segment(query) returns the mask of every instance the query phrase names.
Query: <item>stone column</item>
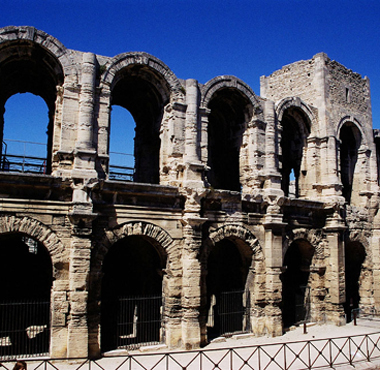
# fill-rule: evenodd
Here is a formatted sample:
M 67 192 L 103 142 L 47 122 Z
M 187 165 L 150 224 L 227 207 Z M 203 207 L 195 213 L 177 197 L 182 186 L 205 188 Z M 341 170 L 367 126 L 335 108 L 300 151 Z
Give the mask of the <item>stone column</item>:
M 186 82 L 186 101 L 187 105 L 185 121 L 185 151 L 184 160 L 185 164 L 184 181 L 184 186 L 196 188 L 204 186 L 203 185 L 202 175 L 206 167 L 200 162 L 198 151 L 198 140 L 199 142 L 198 133 L 198 125 L 199 117 L 198 113 L 199 99 L 198 82 L 193 79 L 188 79 Z
M 96 74 L 96 59 L 94 54 L 90 53 L 84 53 L 83 56 L 80 97 L 79 104 L 79 118 L 75 151 L 74 163 L 74 167 L 72 176 L 75 177 L 87 178 L 96 177 L 96 173 L 94 166 L 96 152 L 93 148 L 93 131 L 94 109 L 95 88 Z
M 198 162 L 199 160 L 197 152 L 198 118 L 198 105 L 199 97 L 198 84 L 195 79 L 187 79 L 186 82 L 186 102 L 187 104 L 185 126 L 185 162 Z
M 265 164 L 267 175 L 278 175 L 278 169 L 276 163 L 276 138 L 275 115 L 275 109 L 274 102 L 268 100 L 265 101 L 264 109 L 266 125 L 265 138 Z

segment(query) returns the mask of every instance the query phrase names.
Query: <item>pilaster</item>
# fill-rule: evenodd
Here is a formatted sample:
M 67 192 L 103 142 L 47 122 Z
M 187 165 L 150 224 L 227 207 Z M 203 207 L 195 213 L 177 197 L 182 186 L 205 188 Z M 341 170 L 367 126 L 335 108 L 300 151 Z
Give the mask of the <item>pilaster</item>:
M 326 287 L 329 293 L 327 299 L 327 304 L 326 311 L 327 321 L 339 326 L 345 324 L 345 316 L 343 306 L 346 300 L 345 293 L 345 258 L 343 234 L 346 229 L 344 222 L 340 215 L 341 204 L 345 200 L 338 196 L 327 208 L 332 208 L 334 212 L 331 216 L 327 218 L 324 230 L 326 234 L 327 245 L 327 249 L 326 253 L 328 257 L 326 269 Z
M 267 304 L 265 308 L 265 329 L 266 333 L 272 336 L 277 336 L 282 335 L 283 330 L 282 325 L 282 313 L 280 307 L 282 296 L 282 283 L 280 279 L 283 264 L 282 251 L 284 229 L 286 224 L 282 222 L 283 214 L 282 216 L 281 208 L 284 199 L 282 191 L 277 193 L 267 194 L 264 200 L 267 204 L 267 212 L 265 216 L 263 224 L 265 232 L 264 237 L 264 249 L 266 273 L 266 300 Z
M 96 215 L 92 211 L 92 204 L 87 195 L 87 200 L 85 197 L 88 190 L 85 186 L 74 188 L 73 195 L 73 206 L 69 216 L 72 225 L 70 254 L 68 299 L 70 306 L 68 321 L 67 352 L 67 357 L 72 358 L 78 357 L 85 358 L 88 356 L 88 315 L 87 309 L 88 295 L 88 284 L 90 267 L 91 247 L 92 222 Z

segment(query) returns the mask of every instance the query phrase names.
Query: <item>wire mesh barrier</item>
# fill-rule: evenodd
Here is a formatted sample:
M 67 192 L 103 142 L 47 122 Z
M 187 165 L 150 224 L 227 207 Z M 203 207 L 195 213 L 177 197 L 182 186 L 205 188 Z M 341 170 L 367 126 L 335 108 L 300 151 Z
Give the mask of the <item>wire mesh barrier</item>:
M 71 361 L 57 359 L 53 360 L 28 361 L 28 370 L 43 369 L 48 370 L 52 369 L 65 370 L 91 370 L 95 369 L 120 370 L 244 370 L 298 370 L 332 368 L 343 365 L 354 365 L 363 362 L 368 362 L 380 359 L 380 332 L 375 333 L 347 337 L 283 343 L 239 347 L 189 351 L 142 354 L 133 354 L 125 356 L 106 357 L 98 360 L 78 359 Z M 12 370 L 13 363 L 3 361 L 0 365 L 7 370 Z
M 50 303 L 47 301 L 38 301 L 33 301 L 5 302 L 0 302 L 0 359 L 16 358 L 25 357 L 47 355 L 49 350 L 50 316 Z
M 140 297 L 125 297 L 119 298 L 119 304 L 117 323 L 117 348 L 135 349 L 148 344 L 156 344 L 161 343 L 163 336 L 161 328 L 162 328 L 162 296 L 144 296 Z

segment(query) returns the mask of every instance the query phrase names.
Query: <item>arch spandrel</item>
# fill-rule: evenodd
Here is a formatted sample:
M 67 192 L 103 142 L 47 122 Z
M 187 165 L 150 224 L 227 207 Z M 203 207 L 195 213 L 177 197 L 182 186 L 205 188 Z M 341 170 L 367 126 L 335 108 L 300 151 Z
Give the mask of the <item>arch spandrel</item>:
M 213 96 L 218 90 L 226 88 L 233 88 L 241 92 L 243 96 L 245 96 L 255 109 L 257 108 L 261 108 L 261 104 L 259 99 L 248 85 L 238 78 L 234 76 L 224 75 L 226 76 L 219 76 L 209 80 L 206 84 L 202 86 L 201 91 L 201 105 L 206 108 L 211 100 Z M 262 111 L 262 109 L 259 110 Z
M 157 77 L 156 83 L 161 82 L 167 86 L 161 86 L 165 90 L 166 96 L 163 96 L 163 100 L 172 101 L 183 101 L 184 99 L 183 88 L 179 80 L 166 64 L 157 58 L 145 52 L 130 52 L 117 55 L 111 59 L 109 63 L 105 67 L 106 69 L 101 78 L 100 86 L 105 87 L 105 90 L 112 90 L 119 80 L 117 77 L 118 73 L 125 68 L 136 65 L 145 67 L 151 70 Z
M 26 216 L 22 217 L 12 216 L 0 216 L 0 234 L 18 233 L 25 234 L 43 245 L 47 250 L 52 260 L 53 270 L 53 276 L 57 275 L 58 271 L 62 269 L 65 252 L 64 246 L 54 231 L 53 231 L 47 226 L 35 219 Z

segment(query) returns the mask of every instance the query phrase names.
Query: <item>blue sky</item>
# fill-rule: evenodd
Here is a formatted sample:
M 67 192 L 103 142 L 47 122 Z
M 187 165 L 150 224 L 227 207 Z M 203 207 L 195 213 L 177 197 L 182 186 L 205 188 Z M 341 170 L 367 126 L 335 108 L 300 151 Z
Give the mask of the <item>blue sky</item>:
M 110 56 L 129 51 L 145 51 L 161 59 L 180 79 L 194 78 L 203 83 L 218 75 L 226 74 L 235 75 L 251 86 L 256 94 L 260 95 L 259 80 L 261 75 L 267 75 L 287 64 L 303 59 L 309 59 L 318 52 L 325 52 L 330 57 L 363 76 L 369 76 L 371 84 L 374 128 L 380 128 L 380 0 L 237 0 L 233 1 L 225 0 L 107 0 L 53 0 L 0 0 L 0 27 L 11 25 L 31 25 L 54 36 L 68 48 Z

